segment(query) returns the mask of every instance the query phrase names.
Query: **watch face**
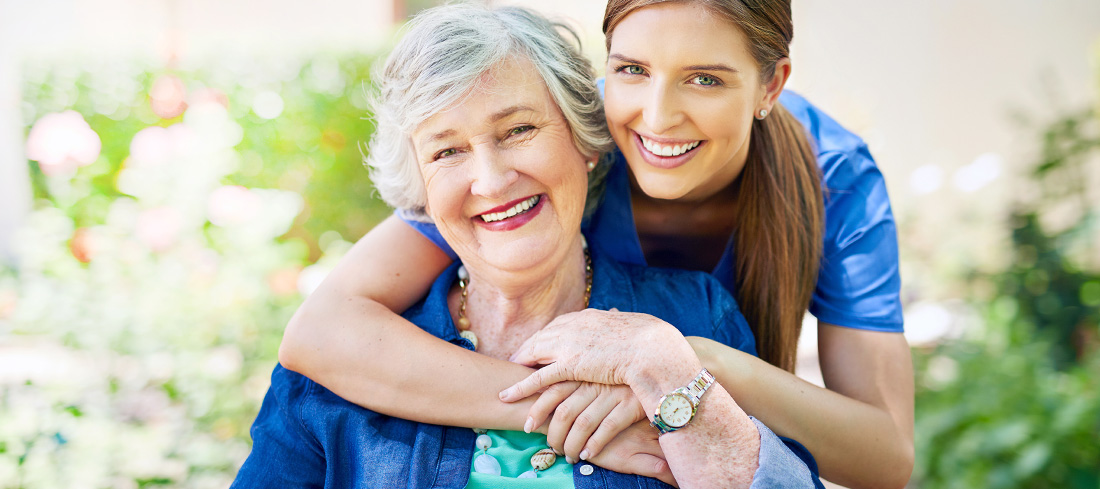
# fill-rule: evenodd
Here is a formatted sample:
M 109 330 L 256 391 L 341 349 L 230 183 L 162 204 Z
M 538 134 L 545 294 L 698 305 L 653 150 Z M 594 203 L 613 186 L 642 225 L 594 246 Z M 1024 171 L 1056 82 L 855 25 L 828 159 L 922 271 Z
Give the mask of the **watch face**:
M 692 405 L 689 399 L 684 395 L 680 393 L 673 393 L 666 396 L 660 406 L 660 415 L 663 422 L 669 426 L 678 428 L 684 426 L 691 420 L 693 413 Z

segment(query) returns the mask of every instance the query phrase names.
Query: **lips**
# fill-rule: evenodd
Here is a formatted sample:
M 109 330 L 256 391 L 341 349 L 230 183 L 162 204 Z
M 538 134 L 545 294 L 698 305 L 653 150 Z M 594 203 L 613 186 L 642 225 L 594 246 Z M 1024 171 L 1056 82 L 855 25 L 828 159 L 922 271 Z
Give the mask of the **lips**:
M 695 150 L 704 145 L 705 140 L 664 140 L 660 141 L 642 136 L 634 131 L 634 141 L 641 158 L 649 165 L 666 170 L 678 167 L 689 161 L 694 155 Z
M 656 155 L 664 157 L 672 157 L 679 156 L 693 149 L 699 145 L 702 141 L 693 141 L 680 144 L 664 144 L 639 135 L 644 148 Z
M 473 222 L 480 227 L 492 231 L 508 231 L 519 228 L 534 219 L 545 206 L 546 198 L 545 194 L 539 194 L 510 202 L 473 217 Z
M 485 222 L 490 223 L 504 220 L 526 212 L 537 205 L 541 199 L 541 195 L 535 195 L 520 201 L 510 206 L 498 211 L 485 213 L 478 216 Z M 495 209 L 501 209 L 499 207 Z

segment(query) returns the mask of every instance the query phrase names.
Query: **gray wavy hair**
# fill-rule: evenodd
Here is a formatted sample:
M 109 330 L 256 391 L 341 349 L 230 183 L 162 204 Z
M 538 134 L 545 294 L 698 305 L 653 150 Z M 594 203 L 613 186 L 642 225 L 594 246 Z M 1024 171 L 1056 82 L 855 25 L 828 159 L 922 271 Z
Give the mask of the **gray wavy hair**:
M 589 172 L 589 190 L 585 210 L 586 217 L 597 206 L 610 160 L 609 153 L 613 146 L 603 111 L 603 103 L 594 82 L 594 73 L 588 61 L 560 32 L 567 32 L 580 45 L 576 34 L 565 25 L 552 22 L 529 10 L 517 7 L 491 8 L 474 4 L 453 4 L 426 10 L 415 17 L 407 27 L 407 32 L 388 57 L 381 71 L 373 76 L 377 92 L 371 101 L 376 128 L 368 145 L 365 159 L 372 181 L 384 201 L 398 209 L 407 218 L 430 222 L 425 212 L 426 194 L 410 135 L 423 121 L 457 103 L 474 89 L 481 76 L 509 58 L 522 57 L 532 62 L 567 121 L 575 144 L 582 154 L 601 156 L 596 171 Z

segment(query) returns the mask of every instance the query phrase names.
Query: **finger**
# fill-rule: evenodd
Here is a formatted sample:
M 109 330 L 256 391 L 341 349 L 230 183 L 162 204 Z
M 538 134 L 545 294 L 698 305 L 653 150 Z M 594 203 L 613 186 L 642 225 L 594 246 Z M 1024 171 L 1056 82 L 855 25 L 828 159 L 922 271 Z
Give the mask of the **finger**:
M 534 345 L 541 332 L 540 331 L 533 334 L 529 337 L 510 355 L 509 360 L 514 363 L 520 363 L 518 359 L 521 357 L 528 358 L 531 356 Z
M 605 418 L 613 411 L 618 404 L 618 399 L 612 396 L 611 391 L 606 389 L 600 389 L 600 393 L 575 419 L 566 436 L 563 450 L 565 455 L 573 460 L 579 460 L 587 442 L 594 432 L 605 422 Z M 585 454 L 583 458 L 587 458 L 589 454 Z
M 581 384 L 577 382 L 560 382 L 547 387 L 530 408 L 525 426 L 524 431 L 529 433 L 541 426 L 554 411 L 560 403 L 574 393 Z
M 564 442 L 577 417 L 597 398 L 599 391 L 587 385 L 582 385 L 579 389 L 557 406 L 551 419 L 547 435 L 547 444 L 556 451 L 564 454 Z M 576 462 L 576 457 L 566 459 L 572 463 Z
M 513 402 L 527 398 L 545 387 L 562 381 L 575 380 L 571 378 L 567 368 L 559 363 L 553 363 L 542 368 L 534 372 L 524 379 L 510 387 L 500 392 L 499 397 L 503 402 Z
M 635 474 L 659 479 L 671 485 L 675 485 L 675 481 L 666 461 L 662 458 L 649 454 L 636 454 L 627 459 L 627 465 Z
M 587 439 L 579 456 L 583 461 L 597 456 L 601 453 L 608 443 L 621 432 L 628 428 L 636 421 L 634 409 L 625 403 L 617 403 L 613 408 L 603 419 L 597 428 Z M 568 454 L 570 439 L 567 438 L 565 449 Z
M 549 324 L 533 334 L 524 341 L 509 358 L 510 361 L 528 366 L 553 364 L 557 352 L 555 347 L 560 344 L 560 332 L 550 326 L 557 318 Z
M 610 451 L 602 456 L 594 458 L 590 462 L 603 466 L 611 466 L 618 472 L 656 478 L 670 485 L 676 485 L 675 481 L 666 461 L 662 458 L 656 455 L 645 453 L 636 453 L 625 456 L 616 461 L 609 460 Z

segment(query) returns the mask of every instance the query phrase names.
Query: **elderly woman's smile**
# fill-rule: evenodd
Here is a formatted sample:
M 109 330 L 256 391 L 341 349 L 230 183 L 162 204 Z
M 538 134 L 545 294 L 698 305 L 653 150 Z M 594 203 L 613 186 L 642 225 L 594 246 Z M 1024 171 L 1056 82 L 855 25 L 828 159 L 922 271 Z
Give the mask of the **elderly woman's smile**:
M 562 264 L 570 252 L 578 253 L 579 231 L 587 190 L 585 158 L 575 144 L 569 126 L 531 61 L 511 58 L 481 76 L 470 93 L 418 125 L 411 137 L 425 186 L 427 199 L 426 212 L 474 275 L 484 262 L 495 270 L 549 272 Z
M 541 202 L 541 195 L 536 195 L 528 198 L 519 199 L 515 202 L 500 206 L 478 215 L 487 228 L 500 230 L 504 230 L 503 228 L 513 229 L 527 222 L 542 209 L 538 206 Z M 501 224 L 503 226 L 495 226 Z

